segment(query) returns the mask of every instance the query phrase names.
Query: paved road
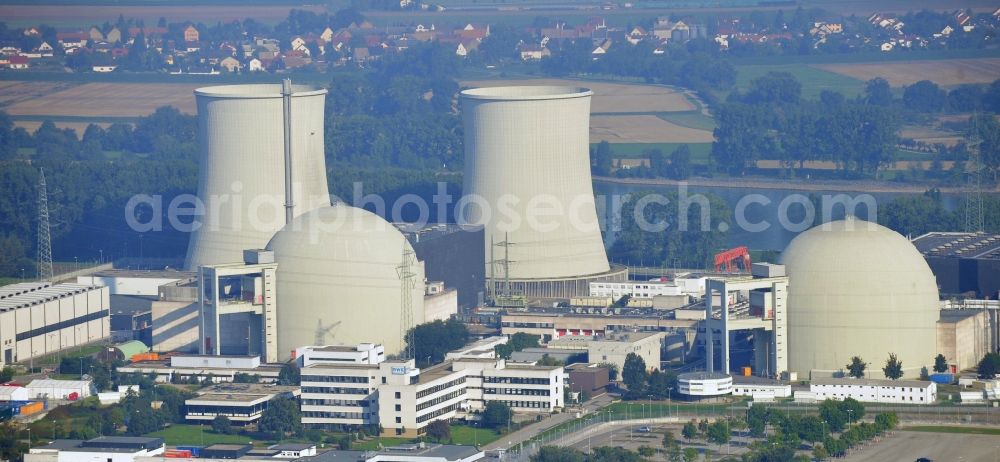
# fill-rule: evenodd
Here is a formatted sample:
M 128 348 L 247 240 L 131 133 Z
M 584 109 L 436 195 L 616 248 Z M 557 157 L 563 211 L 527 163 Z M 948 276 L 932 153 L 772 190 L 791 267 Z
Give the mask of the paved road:
M 527 440 L 546 430 L 558 425 L 575 419 L 577 412 L 584 414 L 609 405 L 614 399 L 610 396 L 606 394 L 594 398 L 586 402 L 581 410 L 570 408 L 561 413 L 552 415 L 539 422 L 534 423 L 501 438 L 485 446 L 484 450 L 504 449 L 509 448 Z

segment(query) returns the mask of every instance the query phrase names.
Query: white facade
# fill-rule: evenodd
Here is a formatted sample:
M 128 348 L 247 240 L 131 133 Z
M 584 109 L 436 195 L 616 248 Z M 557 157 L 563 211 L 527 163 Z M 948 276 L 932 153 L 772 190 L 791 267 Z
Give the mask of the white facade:
M 261 365 L 260 356 L 230 356 L 208 355 L 178 355 L 170 357 L 170 366 L 177 368 L 218 368 L 247 369 L 255 369 Z
M 301 412 L 303 424 L 359 426 L 378 424 L 378 397 L 376 393 L 380 384 L 381 373 L 378 364 L 326 364 L 318 363 L 301 368 Z
M 483 409 L 488 401 L 503 401 L 517 412 L 550 412 L 563 407 L 563 368 L 526 365 L 510 365 L 501 359 L 474 357 L 483 345 L 493 347 L 481 341 L 462 350 L 467 354 L 425 369 L 416 368 L 413 361 L 390 360 L 374 364 L 311 364 L 301 370 L 301 408 L 303 424 L 356 426 L 377 425 L 383 429 L 384 435 L 416 436 L 423 433 L 423 428 L 434 420 L 456 418 Z
M 65 349 L 94 342 L 105 338 L 110 334 L 109 315 L 110 300 L 108 288 L 77 284 L 52 284 L 45 282 L 16 284 L 0 287 L 0 366 L 17 362 L 23 362 Z
M 699 372 L 693 372 L 678 375 L 678 392 L 684 395 L 696 397 L 715 397 L 730 394 L 733 388 L 733 382 L 732 377 L 726 374 Z
M 589 124 L 591 91 L 583 88 L 548 86 L 513 86 L 471 89 L 461 92 L 461 99 L 465 141 L 465 169 L 463 194 L 470 205 L 462 209 L 466 223 L 484 225 L 486 274 L 502 277 L 501 270 L 494 260 L 509 251 L 510 279 L 548 279 L 602 274 L 610 270 L 597 218 L 590 172 L 589 149 Z M 493 249 L 493 244 L 509 242 L 505 248 Z
M 506 344 L 510 338 L 506 336 L 492 336 L 474 342 L 467 345 L 462 348 L 448 352 L 445 359 L 476 358 L 496 358 L 495 349 L 497 346 Z
M 99 437 L 88 441 L 70 440 L 56 440 L 45 446 L 31 448 L 28 453 L 24 455 L 24 462 L 133 462 L 138 458 L 144 458 L 162 456 L 165 451 L 164 441 L 159 438 L 135 437 Z
M 299 396 L 300 388 L 296 386 L 287 386 L 248 384 L 219 384 L 198 391 L 199 396 L 185 400 L 185 417 L 188 421 L 204 423 L 213 421 L 217 416 L 224 416 L 234 423 L 247 424 L 255 422 L 261 418 L 270 401 L 279 398 L 289 398 Z
M 607 362 L 617 365 L 619 371 L 624 370 L 624 364 L 628 354 L 635 353 L 643 359 L 648 370 L 659 369 L 661 365 L 661 354 L 666 336 L 665 332 L 640 332 L 614 335 L 598 340 L 588 341 L 588 360 L 595 363 L 602 363 Z
M 26 401 L 30 399 L 29 391 L 25 387 L 17 386 L 0 386 L 0 402 L 5 401 Z
M 385 349 L 381 344 L 364 343 L 353 346 L 329 345 L 325 346 L 306 346 L 295 349 L 295 356 L 301 368 L 315 364 L 367 364 L 376 365 L 386 360 Z
M 68 399 L 75 392 L 78 399 L 86 398 L 93 394 L 93 385 L 91 380 L 66 380 L 44 379 L 37 379 L 31 381 L 26 387 L 30 398 Z
M 785 398 L 792 397 L 791 385 L 787 384 L 758 384 L 734 383 L 732 387 L 732 395 L 737 396 L 750 396 L 758 401 L 758 397 L 765 398 Z
M 666 282 L 656 281 L 629 281 L 625 282 L 590 282 L 590 296 L 595 297 L 610 297 L 617 300 L 626 295 L 635 298 L 652 298 L 658 296 L 671 296 L 682 295 L 681 288 L 674 284 Z
M 197 217 L 204 225 L 192 231 L 186 262 L 187 269 L 194 269 L 202 265 L 240 262 L 243 249 L 263 248 L 274 234 L 285 225 L 284 110 L 280 84 L 260 84 L 206 87 L 196 90 L 201 145 L 198 196 L 204 206 L 204 216 Z M 324 107 L 326 90 L 295 85 L 291 99 L 291 139 L 294 201 L 293 214 L 297 216 L 310 210 L 330 204 L 324 154 Z
M 813 379 L 810 383 L 810 392 L 815 395 L 815 399 L 821 401 L 827 399 L 842 400 L 849 397 L 861 402 L 903 404 L 936 404 L 937 398 L 937 385 L 933 382 L 928 382 L 909 380 L 883 380 L 836 378 Z

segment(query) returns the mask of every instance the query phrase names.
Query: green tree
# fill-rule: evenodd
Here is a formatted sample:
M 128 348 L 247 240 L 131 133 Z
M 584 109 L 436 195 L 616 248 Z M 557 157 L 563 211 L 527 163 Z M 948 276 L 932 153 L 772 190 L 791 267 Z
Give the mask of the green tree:
M 259 383 L 261 377 L 257 374 L 239 373 L 239 372 L 234 374 L 233 379 L 233 383 Z M 279 378 L 281 373 L 279 370 Z
M 938 354 L 934 359 L 934 364 L 933 368 L 934 372 L 939 373 L 943 373 L 948 371 L 949 369 L 947 361 L 943 354 Z
M 829 399 L 822 402 L 819 408 L 819 413 L 822 419 L 829 425 L 829 429 L 834 432 L 839 432 L 843 430 L 849 418 L 836 401 Z
M 720 445 L 720 446 L 729 442 L 731 435 L 730 427 L 728 420 L 723 419 L 719 419 L 708 426 L 706 433 L 707 440 Z
M 865 408 L 863 404 L 853 398 L 846 398 L 837 404 L 840 407 L 842 415 L 848 420 L 848 423 L 860 421 L 865 416 Z
M 512 417 L 512 412 L 511 408 L 501 401 L 488 401 L 483 412 L 482 421 L 485 427 L 498 430 L 510 424 Z
M 928 113 L 933 112 L 940 112 L 943 108 L 947 100 L 946 92 L 933 82 L 928 80 L 922 80 L 904 88 L 903 101 L 906 107 L 915 111 Z
M 754 406 L 751 406 L 747 413 L 747 422 L 748 430 L 752 436 L 760 438 L 764 436 L 766 431 L 766 426 L 769 420 L 770 414 L 769 410 L 763 406 L 758 405 Z
M 643 445 L 639 447 L 637 451 L 641 456 L 646 457 L 651 457 L 655 455 L 656 451 L 654 448 L 647 446 Z
M 268 406 L 264 411 L 262 415 L 258 426 L 260 431 L 271 435 L 277 440 L 283 439 L 286 435 L 300 432 L 302 427 L 300 413 L 300 409 L 296 400 L 288 398 L 278 398 L 268 402 Z
M 978 377 L 984 379 L 993 379 L 1000 371 L 1000 353 L 987 353 L 980 361 L 977 367 Z
M 419 325 L 410 330 L 406 337 L 407 344 L 413 347 L 417 364 L 429 365 L 443 360 L 447 352 L 464 346 L 468 339 L 468 331 L 465 324 L 455 319 L 450 319 L 446 322 L 439 320 Z
M 14 375 L 14 369 L 9 366 L 4 366 L 0 372 L 0 383 L 5 383 L 9 382 L 13 379 Z
M 283 365 L 279 373 L 277 381 L 277 385 L 300 385 L 300 368 L 294 362 L 290 362 Z
M 895 353 L 890 353 L 883 368 L 883 372 L 888 379 L 895 380 L 901 378 L 903 375 L 902 362 L 897 357 Z
M 663 372 L 658 369 L 654 369 L 652 373 L 649 374 L 647 388 L 647 396 L 652 399 L 668 399 L 671 393 L 670 389 L 676 389 L 677 378 L 676 373 L 669 371 Z
M 662 441 L 662 445 L 664 449 L 669 449 L 674 446 L 678 444 L 674 434 L 671 430 L 666 430 L 663 437 Z
M 814 446 L 812 453 L 813 458 L 818 461 L 824 461 L 831 456 L 830 455 L 823 444 L 819 444 Z
M 797 432 L 798 436 L 804 441 L 808 441 L 812 443 L 824 440 L 827 435 L 825 423 L 817 415 L 807 415 L 798 419 Z
M 865 374 L 865 370 L 868 364 L 869 363 L 864 362 L 860 356 L 853 356 L 850 363 L 845 366 L 848 370 L 848 375 L 857 379 L 864 378 Z
M 521 351 L 526 348 L 535 348 L 539 347 L 540 336 L 536 335 L 518 332 L 512 335 L 506 344 L 498 345 L 495 349 L 498 356 L 509 360 L 513 352 Z
M 694 448 L 690 447 L 686 447 L 683 452 L 684 460 L 686 462 L 696 462 L 699 457 L 698 451 Z
M 694 421 L 686 422 L 682 428 L 682 435 L 685 439 L 689 441 L 694 439 L 698 437 L 699 432 L 697 427 Z
M 676 180 L 686 180 L 692 175 L 693 171 L 690 148 L 687 144 L 682 144 L 676 148 L 671 152 L 669 170 L 668 176 Z
M 607 141 L 602 141 L 595 146 L 591 148 L 591 158 L 592 172 L 598 176 L 609 176 L 613 169 L 613 152 L 610 145 Z
M 882 78 L 875 78 L 866 82 L 865 87 L 865 102 L 872 105 L 888 107 L 886 106 L 891 106 L 893 99 L 892 91 L 888 81 Z
M 585 454 L 578 450 L 571 448 L 565 448 L 553 446 L 543 446 L 538 453 L 530 457 L 531 462 L 584 462 L 588 459 Z
M 451 439 L 451 428 L 447 420 L 439 419 L 431 422 L 425 429 L 427 436 L 440 443 L 446 442 Z
M 213 420 L 211 424 L 212 431 L 218 434 L 228 435 L 233 433 L 232 425 L 230 420 L 227 416 L 221 415 L 217 415 Z
M 752 80 L 748 92 L 742 99 L 749 104 L 775 103 L 794 104 L 798 103 L 801 96 L 802 85 L 790 73 L 784 72 L 770 72 L 765 75 Z
M 635 393 L 642 393 L 648 377 L 648 374 L 645 362 L 642 357 L 631 351 L 626 357 L 622 370 L 622 380 L 630 392 Z

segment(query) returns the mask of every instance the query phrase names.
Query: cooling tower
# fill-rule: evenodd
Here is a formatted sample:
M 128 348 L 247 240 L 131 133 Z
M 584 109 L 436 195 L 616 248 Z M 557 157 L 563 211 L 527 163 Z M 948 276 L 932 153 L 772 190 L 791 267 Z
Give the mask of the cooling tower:
M 595 209 L 589 157 L 589 123 L 591 91 L 584 88 L 549 86 L 513 86 L 471 89 L 461 93 L 465 140 L 464 202 L 458 211 L 466 222 L 485 226 L 486 276 L 503 277 L 507 271 L 512 284 L 525 296 L 562 297 L 586 293 L 590 280 L 624 279 L 624 269 L 612 271 L 607 259 Z
M 201 148 L 198 195 L 203 205 L 202 226 L 192 232 L 186 260 L 187 269 L 196 269 L 199 265 L 241 262 L 243 249 L 263 248 L 272 236 L 285 225 L 284 110 L 281 84 L 261 84 L 206 87 L 195 91 L 198 108 Z M 324 157 L 324 106 L 326 90 L 293 85 L 290 101 L 290 113 L 293 201 L 293 216 L 318 208 L 330 205 Z

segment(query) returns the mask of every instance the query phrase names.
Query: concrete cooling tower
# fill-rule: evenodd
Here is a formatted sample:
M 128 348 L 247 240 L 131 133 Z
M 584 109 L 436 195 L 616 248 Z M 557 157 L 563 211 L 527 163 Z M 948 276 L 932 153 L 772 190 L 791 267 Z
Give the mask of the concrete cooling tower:
M 186 261 L 187 269 L 196 269 L 199 265 L 241 262 L 243 249 L 262 248 L 276 232 L 285 225 L 285 157 L 284 102 L 281 84 L 261 84 L 206 87 L 195 91 L 198 108 L 201 148 L 198 195 L 204 207 L 201 227 L 193 232 L 190 239 Z M 293 216 L 330 204 L 324 156 L 324 107 L 326 90 L 303 86 L 293 86 L 290 99 L 290 140 L 292 164 Z
M 587 294 L 590 281 L 627 279 L 627 269 L 610 267 L 605 251 L 597 217 L 590 171 L 589 150 L 589 123 L 591 91 L 584 88 L 552 86 L 513 86 L 471 89 L 461 92 L 465 140 L 464 205 L 458 210 L 465 222 L 485 226 L 486 276 L 493 276 L 493 286 L 509 285 L 512 293 L 528 297 L 561 298 Z
M 424 265 L 412 256 L 410 271 L 401 271 L 405 253 L 414 251 L 409 242 L 397 228 L 380 217 L 368 211 L 339 203 L 317 209 L 300 216 L 275 235 L 267 247 L 274 252 L 277 269 L 277 300 L 278 354 L 280 360 L 287 360 L 294 349 L 305 345 L 379 343 L 384 345 L 387 354 L 398 354 L 403 348 L 400 328 L 404 281 L 402 274 L 410 274 L 410 303 L 413 325 L 424 324 Z
M 789 369 L 799 373 L 800 378 L 828 377 L 843 372 L 853 356 L 859 356 L 870 364 L 865 376 L 872 378 L 883 378 L 882 368 L 890 353 L 895 353 L 902 363 L 905 378 L 919 378 L 922 367 L 931 365 L 936 354 L 936 323 L 939 317 L 939 297 L 936 280 L 924 259 L 911 242 L 898 233 L 876 224 L 852 218 L 812 228 L 793 239 L 781 256 L 790 279 L 787 305 Z

